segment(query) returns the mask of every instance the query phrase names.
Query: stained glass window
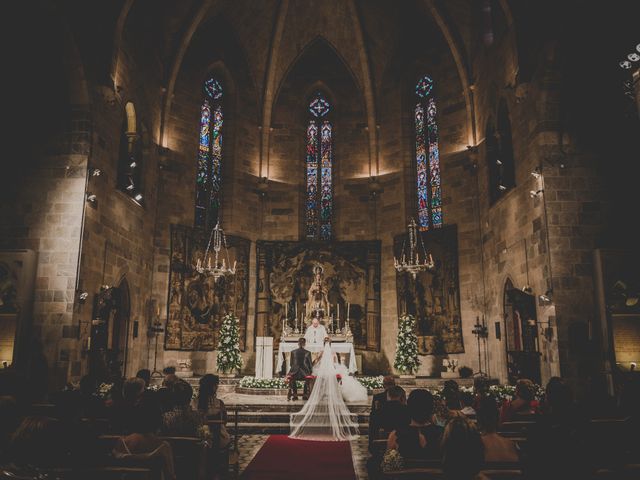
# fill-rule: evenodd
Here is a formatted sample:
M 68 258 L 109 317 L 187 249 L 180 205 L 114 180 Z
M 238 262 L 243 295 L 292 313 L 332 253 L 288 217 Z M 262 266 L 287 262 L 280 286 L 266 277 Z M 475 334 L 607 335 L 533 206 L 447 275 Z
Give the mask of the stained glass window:
M 414 111 L 415 129 L 417 199 L 418 203 L 418 224 L 421 231 L 441 227 L 443 223 L 441 191 L 440 163 L 439 159 L 438 132 L 436 118 L 437 111 L 433 91 L 433 80 L 428 76 L 424 76 L 418 82 L 415 89 L 418 99 Z
M 317 93 L 309 104 L 309 111 L 311 115 L 307 128 L 307 137 L 306 160 L 305 164 L 306 172 L 306 238 L 312 239 L 330 240 L 332 235 L 332 228 L 331 224 L 333 195 L 332 184 L 333 151 L 332 146 L 332 125 L 328 119 L 319 120 L 329 114 L 332 106 L 321 93 Z
M 221 201 L 222 139 L 222 130 L 224 119 L 221 101 L 223 92 L 221 84 L 214 78 L 210 78 L 204 84 L 204 99 L 201 107 L 199 144 L 196 179 L 195 225 L 203 227 L 212 228 L 219 220 Z

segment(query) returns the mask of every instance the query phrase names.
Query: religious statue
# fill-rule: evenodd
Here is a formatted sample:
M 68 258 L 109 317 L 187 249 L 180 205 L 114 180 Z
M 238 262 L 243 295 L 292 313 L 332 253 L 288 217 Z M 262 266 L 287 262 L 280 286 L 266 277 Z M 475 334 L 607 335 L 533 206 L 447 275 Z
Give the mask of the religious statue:
M 306 316 L 305 321 L 316 318 L 321 321 L 329 315 L 329 310 L 328 293 L 323 284 L 323 266 L 316 264 L 313 269 L 314 278 L 308 292 L 308 297 L 305 309 Z

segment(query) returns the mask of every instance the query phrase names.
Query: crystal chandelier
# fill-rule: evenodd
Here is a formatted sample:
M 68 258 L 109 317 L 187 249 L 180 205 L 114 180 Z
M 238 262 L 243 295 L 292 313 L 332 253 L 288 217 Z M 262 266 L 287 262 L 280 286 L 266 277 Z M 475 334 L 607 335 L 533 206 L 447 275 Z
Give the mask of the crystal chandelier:
M 427 254 L 422 240 L 420 237 L 420 243 L 423 254 L 421 260 L 417 245 L 418 236 L 417 233 L 417 226 L 413 218 L 408 226 L 409 246 L 409 257 L 407 261 L 405 249 L 406 239 L 403 243 L 401 254 L 401 260 L 394 256 L 394 261 L 395 269 L 399 272 L 406 272 L 411 274 L 414 280 L 418 273 L 424 271 L 429 271 L 433 269 L 435 265 L 431 254 Z
M 204 255 L 202 259 L 198 259 L 194 267 L 198 273 L 207 276 L 212 276 L 216 280 L 221 277 L 229 275 L 234 275 L 236 272 L 236 262 L 233 263 L 233 267 L 231 267 L 226 240 L 223 230 L 217 222 L 211 233 Z M 222 247 L 224 247 L 226 261 L 224 257 L 220 263 L 219 258 Z M 213 242 L 213 263 L 212 260 L 212 255 L 210 251 Z

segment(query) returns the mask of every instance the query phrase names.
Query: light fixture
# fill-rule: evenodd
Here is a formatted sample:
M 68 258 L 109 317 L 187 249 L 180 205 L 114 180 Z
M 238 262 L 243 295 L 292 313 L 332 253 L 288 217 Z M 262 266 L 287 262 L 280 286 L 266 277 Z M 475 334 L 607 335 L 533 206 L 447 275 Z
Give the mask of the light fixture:
M 501 184 L 500 185 L 499 183 L 498 188 L 500 191 L 504 191 L 508 189 L 507 188 L 505 185 Z
M 216 226 L 212 229 L 211 234 L 202 259 L 197 259 L 196 264 L 192 267 L 200 274 L 207 276 L 211 276 L 216 280 L 221 277 L 236 274 L 236 262 L 234 261 L 232 268 L 229 258 L 228 249 L 225 236 L 223 230 L 217 222 Z M 219 263 L 219 252 L 224 247 L 226 258 L 226 263 L 224 258 Z M 213 242 L 214 259 L 212 263 L 210 251 Z
M 139 202 L 141 201 L 143 197 L 142 194 L 139 193 L 135 195 L 134 199 Z
M 639 61 L 640 60 L 640 56 L 639 54 L 634 52 L 627 55 L 627 57 L 630 61 L 635 62 Z
M 97 177 L 101 175 L 102 173 L 102 171 L 98 168 L 93 168 L 89 170 L 92 177 Z
M 539 170 L 537 169 L 533 171 L 532 170 L 531 174 L 534 178 L 539 179 L 541 176 L 541 174 Z
M 130 163 L 130 167 L 133 168 L 135 168 L 137 165 L 136 161 L 134 160 Z
M 619 66 L 624 69 L 629 70 L 627 69 L 631 69 L 632 65 L 632 64 L 630 61 L 626 60 L 619 62 Z
M 533 292 L 533 288 L 528 285 L 524 285 L 521 290 L 525 293 L 531 295 Z
M 434 269 L 435 265 L 431 254 L 427 254 L 422 238 L 417 235 L 417 225 L 413 218 L 408 225 L 409 249 L 409 259 L 407 260 L 405 249 L 405 240 L 403 243 L 400 260 L 394 256 L 394 266 L 397 271 L 410 273 L 414 280 L 418 273 L 424 271 L 429 271 Z M 422 248 L 422 260 L 419 253 L 417 248 L 418 244 L 418 238 Z
M 530 197 L 532 198 L 536 198 L 540 196 L 543 192 L 543 189 L 540 189 L 536 191 L 532 190 L 530 192 Z
M 88 192 L 86 198 L 88 202 L 95 204 L 97 200 L 97 196 L 95 194 Z
M 640 44 L 639 42 L 636 46 L 636 52 L 637 50 L 640 54 Z
M 85 291 L 81 291 L 83 292 L 80 292 L 78 297 L 79 301 L 79 303 L 84 304 L 87 299 L 89 295 L 89 293 Z
M 500 161 L 502 160 L 496 159 L 496 165 L 500 166 L 504 164 Z
M 552 296 L 553 292 L 552 289 L 548 289 L 544 294 L 540 295 L 539 294 L 539 298 L 542 302 L 549 303 L 552 301 Z

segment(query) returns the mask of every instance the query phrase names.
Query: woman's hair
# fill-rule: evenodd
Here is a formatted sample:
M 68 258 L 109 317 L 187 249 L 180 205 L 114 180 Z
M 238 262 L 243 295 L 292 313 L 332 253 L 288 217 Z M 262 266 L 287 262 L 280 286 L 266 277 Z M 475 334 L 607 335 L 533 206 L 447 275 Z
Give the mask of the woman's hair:
M 515 392 L 517 396 L 518 396 L 524 400 L 529 402 L 534 399 L 534 386 L 532 381 L 527 379 L 519 379 L 516 384 L 516 388 Z
M 545 399 L 547 406 L 551 408 L 551 413 L 559 413 L 561 414 L 569 411 L 573 403 L 573 398 L 571 390 L 564 380 L 559 377 L 552 377 L 547 384 L 545 391 Z
M 499 410 L 495 399 L 490 396 L 485 396 L 480 401 L 477 409 L 476 410 L 476 418 L 479 429 L 484 433 L 494 433 L 497 429 L 499 418 Z
M 453 380 L 447 380 L 444 384 L 442 392 L 442 395 L 445 400 L 446 407 L 453 410 L 460 410 L 460 395 L 458 383 Z
M 190 384 L 184 381 L 180 381 L 173 384 L 172 389 L 172 395 L 176 406 L 184 406 L 189 405 L 192 399 L 193 395 L 193 389 Z
M 424 423 L 429 422 L 433 414 L 434 404 L 433 395 L 427 390 L 423 389 L 414 389 L 409 395 L 407 401 L 407 406 L 410 418 L 417 423 Z
M 483 464 L 484 458 L 484 447 L 479 432 L 473 423 L 464 416 L 455 416 L 447 424 L 444 431 L 442 441 L 443 463 L 444 478 L 458 480 L 471 479 L 479 472 Z
M 206 411 L 211 397 L 213 397 L 216 391 L 219 384 L 219 376 L 211 374 L 206 374 L 200 379 L 199 383 L 198 406 L 198 410 L 202 411 Z
M 145 387 L 145 383 L 143 379 L 135 377 L 137 378 L 130 378 L 126 380 L 123 386 L 123 399 L 129 403 L 133 403 L 141 396 L 144 391 Z

